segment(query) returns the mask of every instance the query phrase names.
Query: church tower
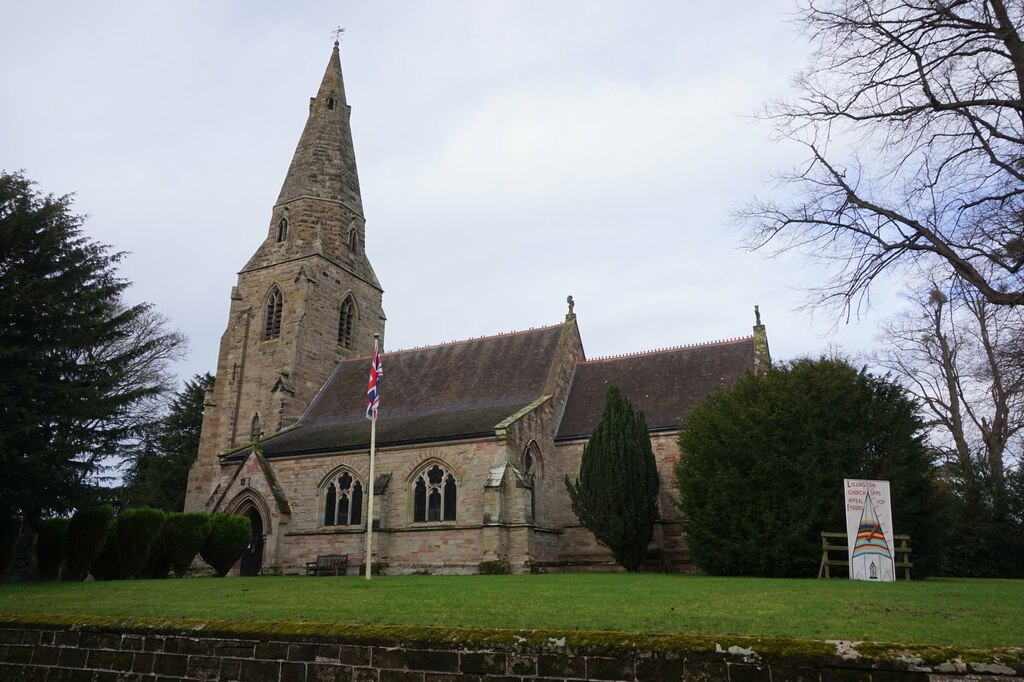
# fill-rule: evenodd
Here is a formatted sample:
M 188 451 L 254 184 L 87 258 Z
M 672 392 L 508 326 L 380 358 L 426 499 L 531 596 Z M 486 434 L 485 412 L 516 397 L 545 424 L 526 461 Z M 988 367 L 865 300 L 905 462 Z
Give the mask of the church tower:
M 375 333 L 383 337 L 385 318 L 382 308 L 382 289 L 365 253 L 365 224 L 337 41 L 316 96 L 310 99 L 309 115 L 272 214 L 265 239 L 239 273 L 236 287 L 232 287 L 228 325 L 221 339 L 215 385 L 207 395 L 198 457 L 190 472 L 185 508 L 190 511 L 203 510 L 220 476 L 217 454 L 245 445 L 259 434 L 269 435 L 296 423 L 340 360 L 351 355 L 372 353 Z

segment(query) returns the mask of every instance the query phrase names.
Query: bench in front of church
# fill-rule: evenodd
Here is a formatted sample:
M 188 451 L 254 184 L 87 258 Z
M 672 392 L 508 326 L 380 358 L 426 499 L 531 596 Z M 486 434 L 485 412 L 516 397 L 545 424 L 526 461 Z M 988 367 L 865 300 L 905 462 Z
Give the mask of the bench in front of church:
M 319 575 L 324 574 L 343 575 L 346 573 L 348 565 L 348 554 L 327 554 L 325 555 L 318 555 L 316 561 L 306 562 L 305 566 L 307 575 Z

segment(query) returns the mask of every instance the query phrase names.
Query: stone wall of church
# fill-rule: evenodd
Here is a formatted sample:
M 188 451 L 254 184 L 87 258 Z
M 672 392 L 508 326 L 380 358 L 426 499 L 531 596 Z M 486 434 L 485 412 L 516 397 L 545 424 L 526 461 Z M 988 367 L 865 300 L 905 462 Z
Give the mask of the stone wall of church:
M 528 521 L 529 492 L 511 469 L 496 486 L 491 478 L 495 465 L 519 452 L 520 441 L 510 444 L 493 438 L 424 448 L 388 448 L 377 451 L 376 474 L 392 474 L 383 493 L 375 497 L 374 561 L 388 565 L 387 573 L 476 573 L 481 561 L 504 560 L 516 572 L 531 570 L 616 570 L 612 556 L 574 516 L 563 482 L 566 474 L 575 480 L 584 443 L 560 444 L 543 464 L 538 509 L 539 525 Z M 364 526 L 324 526 L 324 483 L 345 469 L 368 491 L 368 453 L 353 453 L 271 460 L 270 465 L 290 512 L 283 514 L 257 457 L 251 455 L 236 474 L 237 463 L 223 467 L 222 509 L 239 512 L 254 505 L 262 513 L 267 533 L 264 555 L 265 572 L 300 573 L 318 554 L 349 554 L 350 572 L 355 572 L 365 556 Z M 651 439 L 662 481 L 661 519 L 651 546 L 660 549 L 674 570 L 691 570 L 674 500 L 673 471 L 678 455 L 674 434 L 657 434 Z M 454 474 L 458 483 L 457 520 L 417 524 L 413 519 L 413 485 L 420 472 L 436 463 Z M 544 420 L 542 409 L 533 419 Z
M 542 529 L 559 529 L 569 522 L 576 522 L 572 514 L 564 484 L 565 465 L 560 449 L 555 446 L 554 439 L 565 407 L 575 368 L 584 358 L 583 346 L 573 317 L 564 325 L 554 369 L 544 390 L 550 399 L 508 427 L 505 437 L 508 444 L 509 460 L 520 469 L 524 469 L 524 455 L 531 442 L 536 444 L 540 456 L 536 466 L 536 513 L 533 524 Z M 555 561 L 556 555 L 548 551 L 546 543 L 541 542 L 532 550 L 530 560 Z M 578 471 L 578 458 L 574 466 Z
M 476 572 L 481 560 L 506 558 L 509 552 L 528 557 L 528 538 L 525 529 L 514 533 L 504 526 L 525 522 L 525 509 L 501 508 L 510 500 L 517 500 L 521 508 L 528 499 L 511 479 L 502 484 L 506 491 L 487 486 L 491 468 L 506 457 L 505 444 L 493 438 L 422 448 L 384 448 L 377 451 L 375 468 L 377 475 L 392 474 L 384 493 L 375 497 L 375 516 L 380 522 L 374 538 L 374 560 L 388 564 L 391 574 L 429 569 L 433 572 Z M 302 573 L 304 563 L 326 553 L 349 553 L 351 567 L 363 561 L 366 538 L 361 526 L 324 526 L 324 487 L 330 474 L 346 469 L 369 491 L 368 452 L 270 460 L 271 467 L 290 508 L 286 532 L 275 540 L 281 543 L 280 556 L 273 556 L 269 537 L 264 564 L 275 572 Z M 418 474 L 435 463 L 455 475 L 457 483 L 457 520 L 422 523 L 413 522 L 413 488 Z M 252 455 L 224 492 L 225 508 L 237 512 L 241 493 L 248 489 L 263 496 L 273 509 L 273 492 Z M 224 466 L 222 478 L 227 483 L 238 464 Z

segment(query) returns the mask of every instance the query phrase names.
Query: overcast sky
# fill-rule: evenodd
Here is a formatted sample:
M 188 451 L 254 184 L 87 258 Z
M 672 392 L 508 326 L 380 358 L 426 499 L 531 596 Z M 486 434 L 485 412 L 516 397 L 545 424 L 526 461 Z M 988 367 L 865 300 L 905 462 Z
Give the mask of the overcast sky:
M 182 376 L 214 369 L 236 274 L 265 236 L 273 205 L 332 49 L 332 28 L 345 26 L 341 53 L 366 217 L 366 249 L 384 288 L 388 348 L 404 348 L 559 323 L 572 293 L 588 358 L 750 335 L 754 305 L 759 303 L 775 360 L 818 353 L 836 344 L 851 352 L 866 350 L 895 296 L 881 289 L 872 293 L 876 307 L 862 322 L 837 325 L 835 315 L 799 312 L 805 288 L 821 277 L 795 257 L 772 260 L 740 249 L 741 233 L 729 213 L 757 194 L 771 194 L 770 175 L 799 161 L 800 149 L 770 141 L 768 127 L 749 118 L 767 98 L 786 94 L 790 77 L 806 60 L 808 45 L 786 18 L 794 0 L 602 2 L 594 0 L 280 3 L 175 0 L 166 2 L 7 2 L 0 14 L 0 168 L 25 171 L 46 193 L 76 193 L 75 212 L 88 214 L 87 235 L 129 254 L 121 268 L 133 301 L 150 301 L 190 338 L 190 358 L 177 368 Z

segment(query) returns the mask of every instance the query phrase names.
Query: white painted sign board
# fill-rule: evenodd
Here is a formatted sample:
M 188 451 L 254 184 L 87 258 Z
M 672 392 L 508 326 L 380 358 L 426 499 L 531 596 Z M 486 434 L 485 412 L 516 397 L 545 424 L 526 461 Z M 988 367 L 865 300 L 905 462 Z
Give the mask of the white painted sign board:
M 886 582 L 895 581 L 895 550 L 889 481 L 844 479 L 844 491 L 846 503 L 846 517 L 850 579 Z

